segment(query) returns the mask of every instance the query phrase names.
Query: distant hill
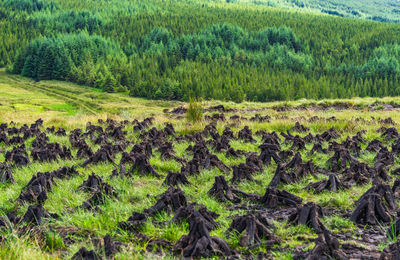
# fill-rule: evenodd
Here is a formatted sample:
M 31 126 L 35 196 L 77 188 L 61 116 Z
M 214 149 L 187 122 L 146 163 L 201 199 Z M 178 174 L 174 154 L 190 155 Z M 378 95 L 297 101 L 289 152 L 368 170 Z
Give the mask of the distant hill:
M 283 8 L 298 9 L 314 12 L 319 12 L 344 17 L 360 18 L 384 22 L 400 22 L 400 0 L 323 0 L 226 0 L 227 2 L 236 3 L 244 3 L 270 6 Z

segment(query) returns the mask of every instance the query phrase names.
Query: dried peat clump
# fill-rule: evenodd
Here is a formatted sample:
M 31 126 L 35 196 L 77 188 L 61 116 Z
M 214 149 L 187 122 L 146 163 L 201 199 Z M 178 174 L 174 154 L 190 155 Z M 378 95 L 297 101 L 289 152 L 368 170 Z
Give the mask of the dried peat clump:
M 106 198 L 109 197 L 115 197 L 118 195 L 117 194 L 112 187 L 107 184 L 107 186 L 103 186 L 101 190 L 99 190 L 95 191 L 91 198 L 84 202 L 82 204 L 80 207 L 81 208 L 89 210 L 96 208 L 95 207 L 104 203 Z
M 118 225 L 121 229 L 129 231 L 134 233 L 139 231 L 140 227 L 146 222 L 148 218 L 146 214 L 135 212 L 134 211 L 130 217 L 129 217 L 127 221 L 125 221 L 118 223 Z
M 243 216 L 237 216 L 232 222 L 230 226 L 227 231 L 228 232 L 236 231 L 240 234 L 242 234 L 240 240 L 239 244 L 244 247 L 254 248 L 262 244 L 262 239 L 266 239 L 265 244 L 271 248 L 274 244 L 280 244 L 280 239 L 273 233 L 269 230 L 275 228 L 271 220 L 267 218 L 264 214 L 260 213 L 251 213 Z
M 153 124 L 153 122 L 154 118 L 150 117 L 151 118 L 146 118 L 141 122 L 140 122 L 136 120 L 133 123 L 135 124 L 133 129 L 135 130 L 133 131 L 140 131 L 144 130 Z
M 224 176 L 220 175 L 222 176 L 217 176 L 215 177 L 215 181 L 212 187 L 208 192 L 209 195 L 213 196 L 219 200 L 220 201 L 224 201 L 228 200 L 234 203 L 240 203 L 241 199 L 234 193 L 232 189 L 227 183 Z
M 225 156 L 228 157 L 236 158 L 236 159 L 241 157 L 247 154 L 247 152 L 240 150 L 235 150 L 232 148 L 230 148 L 226 150 Z
M 184 192 L 179 188 L 169 187 L 167 191 L 159 196 L 158 200 L 155 205 L 148 209 L 144 209 L 144 213 L 149 215 L 153 215 L 158 212 L 165 210 L 166 211 L 170 214 L 178 209 L 187 205 L 187 201 Z
M 375 175 L 375 170 L 367 165 L 367 164 L 359 162 L 360 161 L 355 161 L 350 164 L 350 167 L 345 169 L 342 173 L 342 177 L 341 181 L 346 184 L 346 185 L 351 186 L 358 184 L 364 184 L 369 182 Z
M 295 136 L 293 136 L 288 130 L 286 134 L 282 132 L 281 135 L 285 138 L 284 143 L 292 143 L 290 150 L 295 151 L 297 151 L 305 149 L 306 143 L 305 139 L 297 135 Z
M 270 208 L 275 208 L 283 206 L 293 207 L 292 206 L 296 207 L 300 205 L 302 203 L 302 199 L 299 197 L 290 193 L 285 190 L 278 190 L 277 188 L 273 187 L 267 187 L 265 194 L 261 197 L 259 198 L 258 202 L 264 205 L 265 207 Z
M 185 219 L 189 222 L 189 229 L 191 229 L 199 220 L 203 221 L 208 231 L 210 231 L 218 227 L 219 226 L 216 220 L 219 216 L 216 212 L 208 211 L 206 207 L 202 205 L 198 205 L 195 203 L 191 203 L 186 206 L 180 207 L 176 212 L 173 218 L 172 217 L 172 222 L 174 222 L 178 223 Z
M 53 184 L 53 180 L 54 176 L 50 173 L 49 172 L 45 173 L 40 173 L 40 172 L 36 174 L 38 175 L 34 175 L 23 190 L 18 198 L 18 200 L 22 201 L 33 202 L 43 202 L 48 198 L 47 193 L 50 191 Z
M 331 164 L 331 168 L 333 172 L 337 172 L 338 171 L 346 168 L 348 162 L 349 163 L 356 162 L 357 160 L 356 158 L 351 155 L 349 150 L 345 148 L 337 147 L 333 147 L 334 155 L 327 161 Z
M 314 154 L 315 153 L 322 153 L 326 154 L 328 152 L 327 149 L 326 149 L 321 146 L 323 145 L 319 143 L 315 143 L 311 150 L 308 153 L 309 156 Z
M 12 162 L 17 166 L 25 166 L 31 163 L 30 162 L 30 161 L 24 145 L 23 145 L 19 147 L 14 147 L 12 150 L 7 152 L 5 156 L 5 161 L 8 162 Z
M 223 163 L 216 155 L 211 154 L 204 142 L 198 142 L 192 147 L 188 147 L 187 150 L 193 152 L 193 158 L 186 165 L 182 167 L 182 171 L 186 174 L 191 175 L 199 174 L 201 170 L 205 169 L 209 169 L 212 167 L 216 167 L 225 173 L 229 172 L 230 168 Z
M 254 143 L 257 141 L 253 138 L 251 129 L 247 126 L 246 125 L 243 129 L 238 132 L 238 139 L 242 140 L 246 142 Z
M 143 175 L 150 175 L 154 176 L 158 178 L 159 178 L 163 177 L 157 173 L 152 165 L 150 164 L 148 155 L 143 154 L 137 154 L 134 162 L 130 170 L 131 173 L 137 172 L 138 174 Z
M 12 172 L 11 166 L 5 163 L 0 163 L 0 183 L 2 183 L 11 182 L 11 183 L 15 182 Z
M 320 260 L 327 260 L 329 259 L 346 260 L 350 258 L 340 249 L 340 245 L 338 240 L 325 228 L 322 233 L 317 236 L 319 237 L 315 239 L 315 245 L 314 249 L 306 253 L 302 252 L 299 252 L 294 255 L 294 259 Z
M 321 141 L 325 141 L 327 142 L 333 139 L 336 139 L 340 137 L 340 136 L 334 128 L 330 128 L 330 129 L 319 135 L 318 133 L 315 137 L 315 139 Z
M 87 177 L 89 178 L 81 184 L 78 189 L 89 192 L 95 192 L 103 189 L 103 187 L 108 186 L 110 186 L 102 180 L 102 178 L 94 173 L 93 173 Z
M 48 143 L 42 148 L 34 148 L 31 152 L 31 154 L 33 161 L 45 162 L 49 162 L 58 160 L 59 158 L 64 160 L 71 159 L 72 159 L 71 150 L 65 146 L 61 147 L 59 143 Z
M 385 148 L 381 148 L 374 159 L 374 164 L 381 163 L 386 166 L 389 166 L 394 164 L 394 153 L 388 151 L 387 147 L 383 147 Z
M 182 164 L 186 164 L 186 160 L 182 158 L 177 156 L 174 151 L 174 149 L 172 143 L 168 142 L 161 145 L 157 151 L 161 153 L 161 159 L 164 160 L 174 160 Z
M 185 174 L 177 172 L 168 172 L 168 173 L 163 183 L 163 185 L 172 186 L 178 186 L 179 184 L 183 185 L 190 184 Z
M 21 218 L 17 216 L 16 211 L 12 211 L 10 212 L 9 212 L 3 216 L 0 217 L 0 227 L 9 227 L 9 225 L 14 225 L 18 224 L 21 220 Z M 1 244 L 1 240 L 0 242 Z
M 302 206 L 298 207 L 297 206 L 297 211 L 290 216 L 288 220 L 290 224 L 295 225 L 305 225 L 314 229 L 314 231 L 318 234 L 322 233 L 326 228 L 319 218 L 324 216 L 322 208 L 318 205 L 313 202 L 309 202 Z
M 334 174 L 330 174 L 328 178 L 317 182 L 311 183 L 305 188 L 308 190 L 313 190 L 315 194 L 316 193 L 320 193 L 324 191 L 337 192 L 340 190 L 343 190 L 348 188 L 347 184 L 342 183 L 340 179 Z
M 87 250 L 86 247 L 81 247 L 78 252 L 73 255 L 71 259 L 74 260 L 102 260 L 103 258 L 93 250 Z
M 90 164 L 105 163 L 109 162 L 115 165 L 116 164 L 113 159 L 113 152 L 111 147 L 106 145 L 107 146 L 103 146 L 99 149 L 91 156 L 86 161 L 81 164 L 82 167 L 85 167 Z
M 49 213 L 48 211 L 44 209 L 42 204 L 40 204 L 35 206 L 33 205 L 29 206 L 25 214 L 22 219 L 22 223 L 23 221 L 29 225 L 34 225 L 34 226 L 42 224 L 44 219 L 51 218 L 58 218 L 58 215 Z
M 66 130 L 62 128 L 59 128 L 54 134 L 57 136 L 66 136 L 67 134 L 66 135 Z
M 228 245 L 226 241 L 218 237 L 210 236 L 209 231 L 207 228 L 206 223 L 200 218 L 194 218 L 193 223 L 194 223 L 190 228 L 188 235 L 183 235 L 177 242 L 174 246 L 174 251 L 180 253 L 181 257 L 188 258 L 204 258 L 216 256 L 221 257 L 227 257 L 231 256 L 235 253 L 230 250 Z
M 1 130 L 0 131 L 0 143 L 4 143 L 4 145 L 8 146 L 9 144 L 9 140 L 6 133 Z
M 394 197 L 393 193 L 389 185 L 380 183 L 375 180 L 374 185 L 368 191 L 364 193 L 356 203 L 357 207 L 353 212 L 350 218 L 350 220 L 358 224 L 362 224 L 375 225 L 379 222 L 390 223 L 393 213 L 393 212 L 397 207 Z
M 187 109 L 181 106 L 180 107 L 174 108 L 174 109 L 170 111 L 170 113 L 175 114 L 182 115 L 186 113 L 187 111 Z
M 377 152 L 383 148 L 385 148 L 385 147 L 382 143 L 382 142 L 376 139 L 370 142 L 366 148 L 367 151 L 373 152 Z
M 302 125 L 298 122 L 296 122 L 294 127 L 291 130 L 294 132 L 300 132 L 300 133 L 304 132 L 308 132 L 309 130 L 310 129 Z
M 233 176 L 231 180 L 231 182 L 232 184 L 237 183 L 244 180 L 254 181 L 253 176 L 256 172 L 259 172 L 259 169 L 257 169 L 251 166 L 246 163 L 242 163 L 238 165 L 232 167 L 233 171 Z
M 280 148 L 278 145 L 269 143 L 265 143 L 259 146 L 259 147 L 261 150 L 261 154 L 260 152 L 259 158 L 264 164 L 265 166 L 269 166 L 271 162 L 272 158 L 277 164 L 282 162 L 281 158 L 279 157 L 277 153 L 279 153 L 280 149 Z
M 94 173 L 90 174 L 92 175 L 89 175 L 88 179 L 82 183 L 83 184 L 79 186 L 79 189 L 90 192 L 92 193 L 92 197 L 83 203 L 80 207 L 84 209 L 94 209 L 94 207 L 104 203 L 106 197 L 115 197 L 118 195 L 117 194 L 113 188 L 108 184 L 104 182 L 101 178 Z
M 304 178 L 309 174 L 315 174 L 315 167 L 312 160 L 305 163 L 302 162 L 301 154 L 297 153 L 292 159 L 292 160 L 286 164 L 278 164 L 275 174 L 269 185 L 271 187 L 278 187 L 280 183 L 288 184 L 293 183 L 299 181 Z
M 86 141 L 82 139 L 77 143 L 76 144 L 76 148 L 78 148 L 77 154 L 76 157 L 80 159 L 83 158 L 87 158 L 85 159 L 92 157 L 94 154 L 93 150 L 91 148 L 86 142 Z
M 398 241 L 395 242 L 389 245 L 389 247 L 386 247 L 381 254 L 379 260 L 396 260 L 400 259 L 400 242 Z
M 381 137 L 385 137 L 386 141 L 387 140 L 397 139 L 399 136 L 399 134 L 396 128 L 392 127 L 391 128 L 382 127 L 376 131 L 378 132 L 382 132 Z

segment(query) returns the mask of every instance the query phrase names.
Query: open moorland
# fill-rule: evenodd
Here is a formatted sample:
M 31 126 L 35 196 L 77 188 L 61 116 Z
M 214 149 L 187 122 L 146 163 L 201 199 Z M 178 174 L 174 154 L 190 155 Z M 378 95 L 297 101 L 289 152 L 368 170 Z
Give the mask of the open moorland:
M 398 131 L 400 98 L 375 99 L 371 98 L 329 101 L 306 101 L 263 103 L 195 102 L 189 103 L 142 100 L 122 94 L 110 94 L 65 82 L 51 81 L 36 82 L 19 76 L 6 74 L 3 69 L 0 73 L 0 259 L 90 258 L 99 259 L 209 257 L 288 259 L 320 259 L 324 257 L 342 259 L 396 259 L 399 251 L 397 236 L 400 222 L 396 220 L 400 196 L 399 167 L 400 139 Z

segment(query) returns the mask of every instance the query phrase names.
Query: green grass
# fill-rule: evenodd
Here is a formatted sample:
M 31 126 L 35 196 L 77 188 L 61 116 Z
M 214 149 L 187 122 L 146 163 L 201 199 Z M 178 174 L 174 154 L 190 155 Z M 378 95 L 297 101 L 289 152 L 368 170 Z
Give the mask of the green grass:
M 0 248 L 0 259 L 42 259 L 69 258 L 81 247 L 94 248 L 94 239 L 110 234 L 128 246 L 116 255 L 116 259 L 140 259 L 157 258 L 154 254 L 144 252 L 146 245 L 139 243 L 133 235 L 120 229 L 117 223 L 127 220 L 133 211 L 140 212 L 154 204 L 157 199 L 154 195 L 163 193 L 167 188 L 161 185 L 164 180 L 148 176 L 134 176 L 128 179 L 111 177 L 113 166 L 109 164 L 99 164 L 77 169 L 80 175 L 70 179 L 56 180 L 48 199 L 44 205 L 46 210 L 58 214 L 60 218 L 49 222 L 40 227 L 43 232 L 20 234 L 19 230 L 7 229 L 0 232 L 8 241 Z M 24 123 L 30 123 L 40 117 L 44 120 L 44 127 L 53 125 L 71 130 L 78 127 L 85 128 L 87 122 L 97 122 L 97 119 L 140 120 L 152 114 L 155 118 L 155 126 L 162 129 L 166 122 L 172 122 L 178 134 L 192 133 L 203 129 L 207 122 L 189 124 L 185 119 L 179 120 L 163 111 L 186 103 L 153 101 L 129 97 L 123 94 L 107 94 L 65 82 L 49 81 L 34 83 L 27 79 L 7 74 L 0 70 L 0 123 L 14 121 L 19 126 Z M 371 120 L 371 116 L 378 118 L 392 117 L 393 121 L 400 122 L 400 113 L 385 110 L 367 111 L 368 105 L 378 101 L 377 99 L 362 99 L 331 101 L 313 101 L 303 100 L 284 103 L 256 103 L 204 102 L 204 107 L 222 103 L 227 108 L 241 109 L 238 113 L 249 118 L 258 113 L 272 116 L 270 123 L 243 121 L 233 124 L 228 121 L 218 123 L 217 128 L 221 133 L 227 124 L 236 132 L 248 124 L 254 133 L 259 130 L 282 132 L 291 129 L 297 120 L 311 129 L 311 133 L 316 134 L 333 127 L 341 133 L 340 141 L 360 130 L 367 130 L 365 137 L 369 140 L 377 138 L 387 144 L 375 131 L 382 126 L 375 121 L 367 124 L 357 123 L 349 120 L 359 117 Z M 225 233 L 235 214 L 245 214 L 245 211 L 229 211 L 230 202 L 220 203 L 207 193 L 213 184 L 215 176 L 223 174 L 219 169 L 213 169 L 203 171 L 197 176 L 189 176 L 190 185 L 182 187 L 189 201 L 205 205 L 209 209 L 221 215 L 217 220 L 220 226 L 211 233 L 227 240 L 231 247 L 240 251 L 255 254 L 268 250 L 263 246 L 249 251 L 239 246 L 239 236 Z M 0 211 L 4 213 L 15 209 L 21 216 L 26 210 L 29 204 L 18 204 L 14 201 L 34 174 L 82 163 L 82 159 L 49 163 L 33 163 L 26 167 L 14 168 L 15 184 L 0 184 Z M 314 201 L 325 208 L 338 209 L 348 212 L 354 210 L 354 203 L 372 184 L 353 187 L 348 190 L 335 193 L 324 192 L 317 195 L 304 189 L 310 181 L 317 181 L 326 177 L 318 175 L 309 177 L 297 183 L 285 185 L 279 187 L 302 197 L 305 202 Z M 311 229 L 303 226 L 290 226 L 287 222 L 276 222 L 275 234 L 283 240 L 280 246 L 285 250 L 270 249 L 271 255 L 277 259 L 291 259 L 291 252 L 303 246 L 303 250 L 313 248 L 316 235 Z M 107 198 L 98 212 L 75 209 L 90 197 L 88 193 L 77 190 L 79 186 L 93 171 L 118 190 L 118 198 Z M 142 229 L 143 233 L 153 238 L 163 238 L 173 243 L 188 232 L 188 223 L 169 224 L 165 226 L 152 225 L 152 220 L 169 221 L 173 217 L 164 212 L 149 219 Z M 236 187 L 242 190 L 262 195 L 275 172 L 277 165 L 273 164 L 253 177 L 259 182 L 241 182 Z M 277 112 L 272 107 L 288 105 L 294 108 L 310 104 L 317 106 L 337 104 L 339 102 L 350 102 L 355 105 L 353 109 L 339 111 L 314 109 Z M 323 222 L 335 233 L 354 232 L 357 228 L 352 222 L 338 215 L 331 215 L 323 218 Z M 157 151 L 150 160 L 160 174 L 166 175 L 168 171 L 180 171 L 180 164 L 174 161 L 162 161 Z M 260 137 L 256 137 L 257 144 L 245 143 L 241 141 L 232 141 L 231 146 L 235 149 L 259 152 Z M 326 160 L 333 154 L 320 154 L 310 157 L 305 150 L 300 153 L 305 160 L 312 159 L 317 166 L 327 168 Z M 176 155 L 191 159 L 185 150 L 190 143 L 184 142 L 174 142 Z M 63 242 L 60 234 L 67 229 L 76 230 L 73 244 L 67 245 Z M 216 155 L 227 165 L 232 166 L 244 162 L 245 158 L 236 159 L 228 158 L 221 152 Z M 335 116 L 339 121 L 329 122 L 322 120 L 311 123 L 306 120 L 314 115 L 324 118 Z M 58 142 L 69 146 L 68 137 L 59 137 L 49 134 L 50 142 Z M 361 153 L 360 161 L 372 164 L 374 153 Z M 379 103 L 400 102 L 400 98 L 384 98 L 378 100 Z M 134 143 L 139 142 L 137 133 L 128 133 L 128 139 Z M 380 248 L 386 247 L 389 243 L 383 240 Z M 0 161 L 4 161 L 4 154 L 0 152 Z M 27 145 L 30 148 L 33 138 L 28 140 Z M 167 253 L 163 258 L 174 258 Z M 127 127 L 127 131 L 131 132 L 133 127 Z M 227 113 L 226 118 L 236 113 Z M 76 149 L 72 149 L 72 154 L 76 155 Z M 0 150 L 5 149 L 4 145 L 0 145 Z M 399 159 L 394 167 L 399 167 Z M 256 107 L 258 111 L 248 110 Z M 307 150 L 311 149 L 311 145 L 307 145 Z M 226 179 L 232 178 L 230 173 Z

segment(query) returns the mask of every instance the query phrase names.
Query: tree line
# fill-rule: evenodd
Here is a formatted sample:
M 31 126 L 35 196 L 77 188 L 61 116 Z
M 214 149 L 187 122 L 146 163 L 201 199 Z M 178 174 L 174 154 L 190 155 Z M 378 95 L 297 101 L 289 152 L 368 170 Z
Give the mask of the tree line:
M 170 99 L 187 100 L 193 96 L 209 99 L 264 101 L 304 98 L 335 98 L 355 96 L 374 96 L 399 95 L 399 47 L 400 29 L 397 25 L 340 18 L 322 15 L 312 15 L 274 9 L 206 1 L 166 0 L 133 1 L 123 0 L 97 1 L 35 0 L 35 7 L 12 7 L 4 0 L 0 4 L 0 32 L 2 44 L 0 48 L 0 65 L 7 66 L 10 71 L 39 80 L 44 79 L 56 79 L 67 80 L 109 91 L 129 91 L 130 95 L 155 99 Z M 18 0 L 21 4 L 26 0 Z

